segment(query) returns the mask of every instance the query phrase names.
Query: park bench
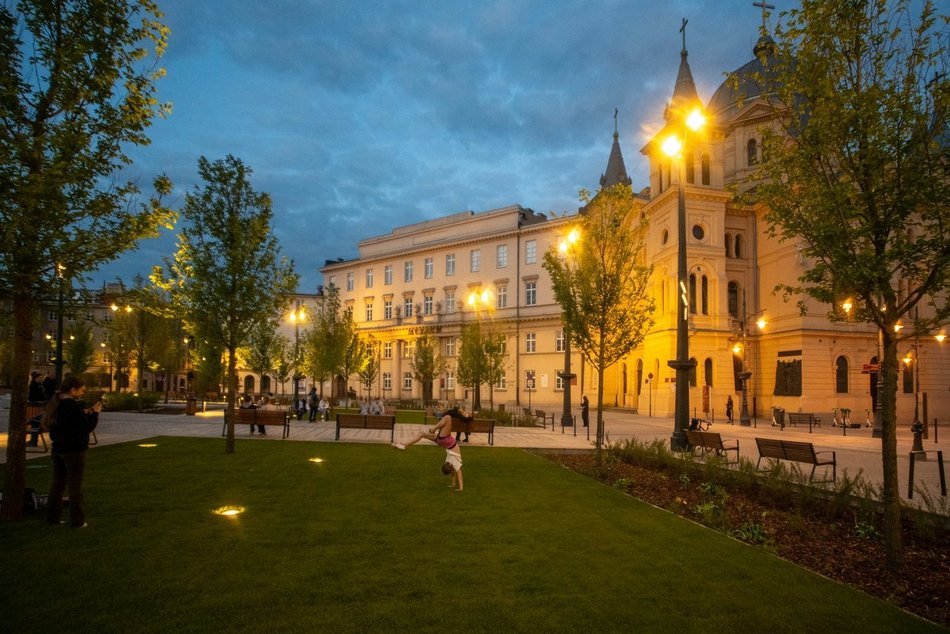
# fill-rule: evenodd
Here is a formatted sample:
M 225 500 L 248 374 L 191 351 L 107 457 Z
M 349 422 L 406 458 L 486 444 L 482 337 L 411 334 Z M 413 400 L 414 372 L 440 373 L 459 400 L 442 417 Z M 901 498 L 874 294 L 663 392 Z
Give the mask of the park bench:
M 553 413 L 549 415 L 542 410 L 536 409 L 535 412 L 535 416 L 536 420 L 540 421 L 543 428 L 546 428 L 546 422 L 549 417 L 552 424 L 552 430 L 554 427 L 555 416 Z
M 760 457 L 756 467 L 758 471 L 762 459 L 784 460 L 812 464 L 812 470 L 808 480 L 812 481 L 817 467 L 830 465 L 832 469 L 832 482 L 836 481 L 836 451 L 824 451 L 816 452 L 813 444 L 807 442 L 760 438 L 755 438 Z M 818 456 L 831 453 L 831 459 Z
M 820 418 L 813 413 L 793 412 L 786 412 L 787 420 L 787 424 L 791 426 L 792 425 L 805 424 L 809 425 L 809 430 L 813 426 L 820 426 Z
M 488 437 L 488 444 L 493 446 L 495 421 L 494 419 L 486 419 L 476 418 L 469 422 L 462 421 L 455 419 L 452 420 L 451 433 L 464 433 L 468 434 L 479 433 L 486 433 Z M 425 416 L 425 425 L 430 428 L 441 420 L 433 416 Z
M 724 443 L 719 432 L 699 431 L 685 430 L 688 444 L 691 450 L 700 449 L 703 455 L 711 451 L 727 460 L 727 464 L 738 463 L 739 459 L 739 440 L 729 441 L 728 445 Z M 736 453 L 734 461 L 729 461 L 727 452 L 733 451 Z
M 26 453 L 47 453 L 49 449 L 46 438 L 46 431 L 42 425 L 39 426 L 37 446 L 34 447 L 27 444 L 26 449 Z M 27 427 L 26 432 L 28 437 L 26 442 L 29 442 L 29 437 L 33 432 L 31 428 L 31 422 L 34 418 L 43 414 L 45 409 L 45 405 L 31 405 L 27 404 L 26 415 Z
M 288 438 L 290 431 L 290 418 L 287 411 L 283 410 L 266 410 L 251 408 L 239 408 L 234 411 L 234 422 L 235 428 L 241 425 L 281 425 L 283 429 L 282 438 Z M 227 430 L 228 416 L 226 411 L 222 431 L 222 436 L 226 436 Z
M 336 416 L 336 434 L 335 439 L 339 441 L 341 429 L 370 429 L 389 430 L 391 433 L 390 443 L 394 441 L 395 415 L 368 415 L 349 413 L 338 413 Z

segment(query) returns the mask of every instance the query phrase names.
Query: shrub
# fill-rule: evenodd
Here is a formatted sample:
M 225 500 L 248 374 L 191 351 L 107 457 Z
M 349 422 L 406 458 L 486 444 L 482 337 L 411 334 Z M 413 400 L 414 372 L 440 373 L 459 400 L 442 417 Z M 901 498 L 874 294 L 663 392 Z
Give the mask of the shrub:
M 131 392 L 112 392 L 103 394 L 103 409 L 107 411 L 120 411 L 137 410 L 139 405 L 138 394 Z M 153 408 L 157 404 L 160 395 L 156 393 L 146 393 L 142 395 L 142 405 L 143 409 Z

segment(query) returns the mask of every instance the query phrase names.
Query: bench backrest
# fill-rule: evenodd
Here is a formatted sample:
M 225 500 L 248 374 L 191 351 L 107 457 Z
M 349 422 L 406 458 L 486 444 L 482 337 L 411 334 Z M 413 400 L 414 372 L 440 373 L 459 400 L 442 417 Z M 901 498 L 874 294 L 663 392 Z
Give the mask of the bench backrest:
M 234 410 L 235 415 L 234 419 L 235 425 L 246 424 L 273 424 L 284 423 L 287 419 L 287 412 L 282 410 L 263 410 L 251 408 L 239 408 Z
M 760 456 L 766 458 L 772 458 L 785 459 L 785 454 L 783 448 L 783 440 L 760 438 L 756 437 L 755 439 Z
M 685 431 L 689 444 L 715 450 L 724 450 L 721 434 L 717 432 L 699 431 L 686 429 Z
M 795 461 L 813 463 L 817 461 L 813 444 L 808 442 L 786 441 L 782 441 L 786 459 Z
M 338 427 L 381 429 L 391 429 L 395 424 L 395 416 L 379 415 L 368 415 L 348 413 L 336 413 L 336 422 Z

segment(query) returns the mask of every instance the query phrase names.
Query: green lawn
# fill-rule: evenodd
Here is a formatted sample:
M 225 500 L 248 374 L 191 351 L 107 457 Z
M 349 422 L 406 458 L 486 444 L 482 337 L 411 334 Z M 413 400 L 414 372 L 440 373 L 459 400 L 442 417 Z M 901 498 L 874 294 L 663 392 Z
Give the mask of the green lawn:
M 439 470 L 443 450 L 419 445 L 402 452 L 385 445 L 237 440 L 237 453 L 225 456 L 223 440 L 159 437 L 153 449 L 130 444 L 94 448 L 89 454 L 86 491 L 89 528 L 46 527 L 35 516 L 18 525 L 0 525 L 0 623 L 6 632 L 86 631 L 91 632 L 359 631 L 506 632 L 887 632 L 942 631 L 889 605 L 652 507 L 517 449 L 464 447 L 466 491 L 453 492 Z M 28 483 L 44 493 L 50 480 L 49 458 L 29 461 Z M 222 505 L 243 505 L 247 511 L 237 518 L 216 517 L 211 510 Z

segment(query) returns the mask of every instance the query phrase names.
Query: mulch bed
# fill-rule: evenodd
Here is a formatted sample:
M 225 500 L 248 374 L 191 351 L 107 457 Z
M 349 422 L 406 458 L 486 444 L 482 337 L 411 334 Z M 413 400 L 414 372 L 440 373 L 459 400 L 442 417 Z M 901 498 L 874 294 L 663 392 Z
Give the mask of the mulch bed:
M 879 538 L 867 534 L 870 526 L 858 523 L 857 518 L 834 518 L 790 508 L 777 508 L 750 494 L 729 489 L 722 513 L 715 521 L 739 540 L 744 535 L 735 528 L 752 526 L 755 530 L 749 532 L 777 555 L 827 577 L 853 586 L 931 621 L 950 626 L 950 540 L 945 536 L 937 539 L 921 540 L 911 528 L 904 531 L 905 569 L 900 575 L 891 575 L 885 568 L 884 546 Z M 700 482 L 677 479 L 662 471 L 615 461 L 602 469 L 597 468 L 592 454 L 546 454 L 547 458 L 575 471 L 620 489 L 641 500 L 699 522 L 704 520 L 697 509 L 711 498 Z

